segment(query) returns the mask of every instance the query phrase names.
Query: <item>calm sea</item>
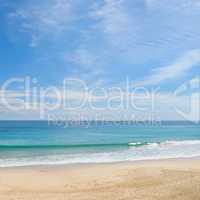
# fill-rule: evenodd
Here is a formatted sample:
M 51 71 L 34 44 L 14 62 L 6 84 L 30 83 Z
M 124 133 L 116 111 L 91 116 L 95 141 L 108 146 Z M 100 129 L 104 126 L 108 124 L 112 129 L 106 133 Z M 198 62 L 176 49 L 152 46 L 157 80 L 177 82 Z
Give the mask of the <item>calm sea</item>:
M 154 159 L 177 158 L 183 158 L 196 157 L 200 156 L 200 125 L 187 122 L 166 122 L 155 124 L 140 123 L 136 124 L 122 123 L 91 123 L 83 125 L 74 124 L 67 127 L 65 127 L 61 124 L 48 124 L 48 122 L 42 121 L 0 121 L 0 167 L 37 165 L 56 165 L 63 164 L 86 163 L 102 163 L 109 162 L 130 161 Z

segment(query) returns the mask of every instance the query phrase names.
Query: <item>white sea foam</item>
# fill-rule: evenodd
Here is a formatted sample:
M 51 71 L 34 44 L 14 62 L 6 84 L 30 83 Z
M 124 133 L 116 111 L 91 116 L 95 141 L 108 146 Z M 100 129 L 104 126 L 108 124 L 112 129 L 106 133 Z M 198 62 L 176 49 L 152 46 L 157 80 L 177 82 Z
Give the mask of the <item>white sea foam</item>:
M 166 141 L 159 143 L 140 143 L 142 142 L 129 143 L 129 148 L 117 151 L 104 152 L 82 153 L 62 154 L 34 156 L 27 157 L 13 158 L 5 159 L 7 158 L 0 158 L 0 167 L 24 166 L 39 165 L 59 165 L 64 164 L 87 163 L 104 163 L 126 161 L 153 160 L 156 159 L 181 158 L 200 157 L 200 140 L 186 140 L 182 141 Z

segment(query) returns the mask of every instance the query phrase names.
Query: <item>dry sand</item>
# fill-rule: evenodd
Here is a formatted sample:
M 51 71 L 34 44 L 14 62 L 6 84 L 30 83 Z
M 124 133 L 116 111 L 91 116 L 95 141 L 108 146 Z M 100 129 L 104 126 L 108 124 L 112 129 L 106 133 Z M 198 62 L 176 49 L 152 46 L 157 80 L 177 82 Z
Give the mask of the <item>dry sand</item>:
M 48 166 L 32 167 L 8 168 L 4 168 L 0 169 L 0 200 L 200 200 L 200 160 L 166 160 L 164 161 L 151 161 L 131 163 L 124 163 L 89 165 L 61 166 L 53 167 Z

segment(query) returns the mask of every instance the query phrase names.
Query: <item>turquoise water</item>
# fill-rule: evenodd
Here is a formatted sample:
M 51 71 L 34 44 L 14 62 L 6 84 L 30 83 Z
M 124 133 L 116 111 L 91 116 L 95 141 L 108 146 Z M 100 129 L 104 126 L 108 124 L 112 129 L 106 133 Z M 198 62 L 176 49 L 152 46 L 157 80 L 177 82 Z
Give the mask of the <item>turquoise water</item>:
M 148 125 L 143 123 L 130 125 L 126 124 L 112 123 L 105 124 L 99 123 L 93 123 L 81 126 L 77 125 L 67 127 L 49 124 L 46 122 L 35 122 L 31 121 L 27 122 L 23 121 L 0 121 L 0 167 L 35 165 L 44 165 L 48 164 L 53 165 L 79 163 L 98 163 L 109 162 L 128 161 L 154 159 L 176 158 L 200 156 L 200 125 L 183 122 L 165 122 L 161 124 Z

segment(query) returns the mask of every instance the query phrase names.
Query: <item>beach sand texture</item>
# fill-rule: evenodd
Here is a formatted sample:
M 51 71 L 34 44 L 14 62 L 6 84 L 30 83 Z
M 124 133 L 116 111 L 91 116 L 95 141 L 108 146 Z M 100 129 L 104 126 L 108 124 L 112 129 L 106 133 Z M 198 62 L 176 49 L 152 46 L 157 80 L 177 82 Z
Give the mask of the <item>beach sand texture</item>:
M 65 166 L 43 166 L 31 167 L 9 168 L 4 168 L 0 169 L 0 199 L 3 200 L 200 200 L 200 161 L 188 159 L 189 160 L 176 160 L 154 161 L 150 161 L 130 163 L 100 164 Z

